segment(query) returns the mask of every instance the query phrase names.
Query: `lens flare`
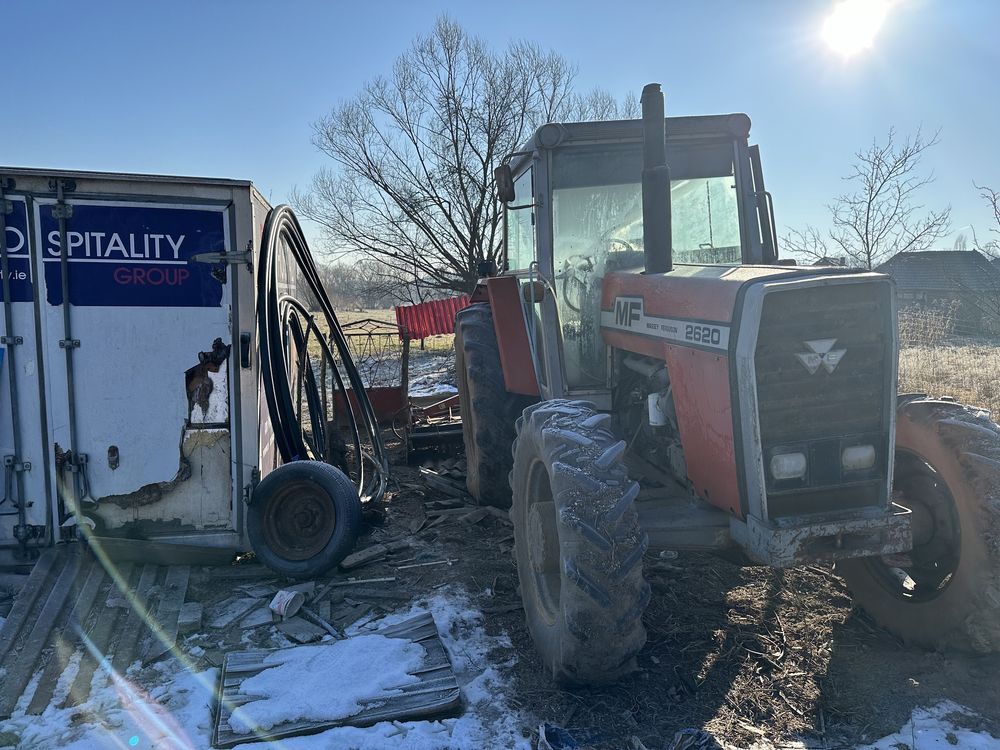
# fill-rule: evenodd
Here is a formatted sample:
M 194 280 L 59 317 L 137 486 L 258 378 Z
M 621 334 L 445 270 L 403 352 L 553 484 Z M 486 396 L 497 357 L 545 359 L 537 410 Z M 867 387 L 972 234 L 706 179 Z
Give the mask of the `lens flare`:
M 822 37 L 830 49 L 844 58 L 850 58 L 872 47 L 875 39 L 896 0 L 841 0 L 833 8 L 829 16 L 825 19 L 822 29 Z

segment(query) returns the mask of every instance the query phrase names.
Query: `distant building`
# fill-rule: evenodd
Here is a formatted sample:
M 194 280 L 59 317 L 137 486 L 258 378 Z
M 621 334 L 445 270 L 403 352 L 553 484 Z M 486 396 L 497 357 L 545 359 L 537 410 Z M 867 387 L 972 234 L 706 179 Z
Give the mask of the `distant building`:
M 930 251 L 898 253 L 876 269 L 893 277 L 896 283 L 900 308 L 919 308 L 953 311 L 956 331 L 963 333 L 996 333 L 1000 328 L 1000 266 L 976 250 L 962 251 Z

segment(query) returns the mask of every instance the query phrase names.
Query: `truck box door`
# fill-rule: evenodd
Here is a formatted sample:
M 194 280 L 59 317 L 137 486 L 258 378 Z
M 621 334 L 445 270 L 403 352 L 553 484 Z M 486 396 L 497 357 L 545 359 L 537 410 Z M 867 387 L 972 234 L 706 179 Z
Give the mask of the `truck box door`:
M 86 499 L 98 502 L 93 514 L 107 529 L 142 538 L 234 530 L 230 421 L 231 299 L 227 265 L 194 262 L 193 255 L 230 250 L 230 209 L 223 203 L 116 201 L 68 197 L 72 213 L 66 222 L 67 273 L 64 279 L 59 224 L 53 213 L 54 199 L 38 199 L 35 208 L 42 331 L 47 369 L 46 383 L 54 479 L 71 480 L 71 430 L 75 428 L 77 483 Z M 64 281 L 68 290 L 71 335 L 67 337 L 64 318 Z M 66 375 L 72 367 L 72 388 Z

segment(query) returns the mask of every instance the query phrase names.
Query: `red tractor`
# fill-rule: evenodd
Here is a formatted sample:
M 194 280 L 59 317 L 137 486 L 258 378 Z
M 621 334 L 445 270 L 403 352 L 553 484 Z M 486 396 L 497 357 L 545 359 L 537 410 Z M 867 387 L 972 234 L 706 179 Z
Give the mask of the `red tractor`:
M 898 345 L 894 286 L 886 275 L 832 267 L 800 267 L 778 260 L 773 214 L 757 147 L 748 144 L 750 121 L 746 114 L 664 118 L 661 87 L 651 83 L 642 93 L 642 120 L 546 124 L 495 172 L 499 196 L 505 203 L 503 273 L 483 279 L 470 306 L 457 315 L 455 342 L 470 492 L 481 503 L 511 507 L 518 571 L 528 626 L 538 650 L 557 681 L 580 684 L 608 683 L 628 671 L 646 640 L 642 617 L 651 593 L 642 571 L 644 557 L 665 550 L 715 551 L 731 559 L 777 567 L 834 562 L 860 604 L 882 625 L 913 644 L 989 650 L 1000 648 L 1000 429 L 986 413 L 949 400 L 897 394 Z

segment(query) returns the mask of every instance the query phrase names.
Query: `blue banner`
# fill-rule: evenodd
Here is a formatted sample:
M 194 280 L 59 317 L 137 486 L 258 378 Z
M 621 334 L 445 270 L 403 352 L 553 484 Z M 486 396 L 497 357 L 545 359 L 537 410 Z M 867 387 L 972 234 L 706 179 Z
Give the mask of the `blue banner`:
M 73 201 L 73 215 L 67 222 L 67 240 L 69 267 L 69 297 L 72 305 L 84 306 L 185 307 L 217 307 L 221 305 L 226 268 L 221 264 L 209 264 L 192 261 L 194 254 L 225 251 L 225 213 L 219 210 L 151 204 L 123 204 L 109 205 Z M 50 204 L 40 205 L 40 232 L 47 301 L 54 306 L 62 304 L 59 228 Z
M 26 202 L 22 199 L 7 197 L 13 208 L 12 212 L 5 215 L 5 228 L 4 237 L 5 247 L 8 254 L 8 270 L 10 278 L 11 298 L 13 302 L 29 302 L 33 300 L 33 290 L 28 241 L 29 237 Z M 2 285 L 0 285 L 0 300 L 4 299 Z

